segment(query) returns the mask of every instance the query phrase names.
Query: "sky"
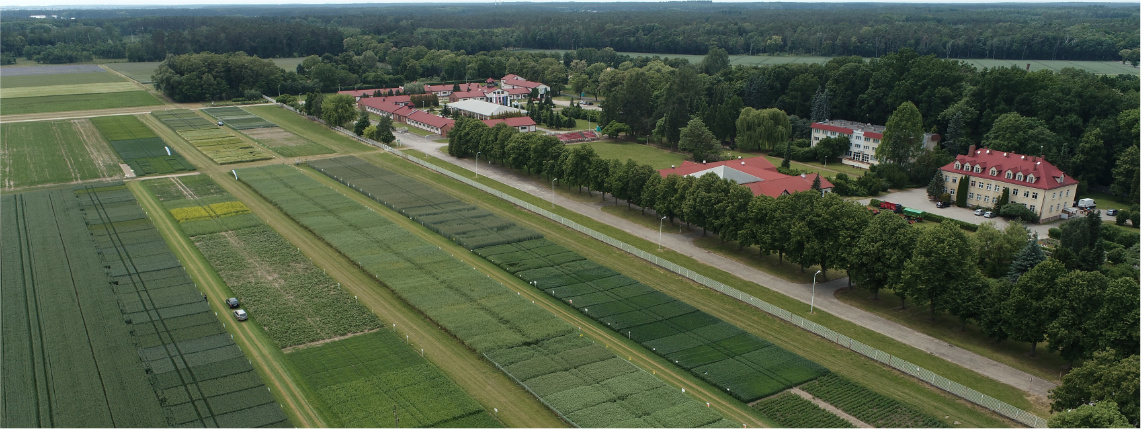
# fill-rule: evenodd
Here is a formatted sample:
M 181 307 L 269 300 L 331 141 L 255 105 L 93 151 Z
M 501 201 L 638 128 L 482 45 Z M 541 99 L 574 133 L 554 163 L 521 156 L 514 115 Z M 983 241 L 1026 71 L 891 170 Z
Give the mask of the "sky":
M 406 0 L 388 1 L 366 0 L 208 0 L 164 0 L 160 2 L 155 0 L 42 0 L 38 1 L 16 0 L 3 7 L 7 10 L 15 7 L 26 8 L 63 8 L 109 6 L 145 6 L 149 7 L 203 5 L 259 5 L 282 4 L 369 4 L 414 3 L 481 3 L 510 2 L 513 0 L 458 0 L 438 1 L 432 0 L 424 1 Z M 933 2 L 929 0 L 847 0 L 841 1 L 818 0 L 804 2 L 821 3 L 865 2 L 888 3 L 993 3 L 993 1 L 981 0 L 946 0 Z M 1045 3 L 1074 2 L 1073 0 L 1015 0 L 1002 3 Z M 1138 3 L 1138 0 L 1103 0 L 1096 3 L 1112 2 L 1117 3 Z M 753 2 L 756 0 L 713 0 L 717 3 Z M 660 0 L 633 0 L 637 1 L 656 2 Z M 575 0 L 564 1 L 559 3 L 575 2 Z M 591 2 L 599 2 L 599 0 L 585 0 Z M 1095 3 L 1091 1 L 1083 2 L 1079 3 Z M 538 0 L 529 2 L 540 3 Z

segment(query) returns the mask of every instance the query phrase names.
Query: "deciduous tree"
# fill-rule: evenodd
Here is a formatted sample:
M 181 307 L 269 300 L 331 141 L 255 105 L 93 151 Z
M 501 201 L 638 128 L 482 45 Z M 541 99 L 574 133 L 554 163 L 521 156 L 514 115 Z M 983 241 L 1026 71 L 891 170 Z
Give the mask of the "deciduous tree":
M 887 121 L 881 143 L 875 148 L 875 155 L 881 162 L 899 165 L 907 165 L 922 149 L 923 135 L 923 120 L 918 109 L 912 102 L 903 102 L 895 111 Z

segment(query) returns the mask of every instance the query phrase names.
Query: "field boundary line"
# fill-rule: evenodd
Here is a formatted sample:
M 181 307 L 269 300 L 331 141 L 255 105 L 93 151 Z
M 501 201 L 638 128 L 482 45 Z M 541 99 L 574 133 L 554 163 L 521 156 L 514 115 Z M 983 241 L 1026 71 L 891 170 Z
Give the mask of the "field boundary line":
M 664 259 L 542 208 L 477 182 L 471 179 L 402 152 L 388 145 L 358 136 L 343 127 L 330 127 L 363 143 L 382 148 L 404 159 L 487 193 L 570 228 L 693 281 L 781 319 L 841 346 L 878 361 L 940 389 L 1030 427 L 1041 428 L 1047 427 L 1045 419 L 944 377 L 919 366 L 862 343 L 819 324 L 679 265 Z M 282 106 L 300 114 L 297 110 L 285 105 Z M 316 118 L 304 115 L 309 118 L 324 123 Z

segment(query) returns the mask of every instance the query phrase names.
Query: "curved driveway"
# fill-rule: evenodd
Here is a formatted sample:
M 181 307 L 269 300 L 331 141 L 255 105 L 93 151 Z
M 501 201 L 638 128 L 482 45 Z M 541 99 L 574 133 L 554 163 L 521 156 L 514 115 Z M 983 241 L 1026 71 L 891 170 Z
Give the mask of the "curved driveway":
M 1016 388 L 1044 400 L 1056 384 L 943 341 L 842 302 L 835 297 L 835 291 L 848 285 L 846 279 L 842 278 L 816 285 L 822 292 L 816 306 L 838 317 L 867 328 Z M 701 262 L 801 301 L 807 306 L 811 298 L 811 285 L 791 282 L 700 248 L 693 244 L 690 235 L 670 234 L 662 237 L 662 245 Z M 651 242 L 658 241 L 658 232 L 602 211 L 599 204 L 562 199 L 555 200 L 549 189 L 530 178 L 481 162 L 477 172 L 482 175 L 596 220 L 616 227 Z M 475 161 L 471 159 L 457 159 L 438 150 L 444 145 L 413 134 L 398 134 L 400 144 L 456 165 L 475 171 Z

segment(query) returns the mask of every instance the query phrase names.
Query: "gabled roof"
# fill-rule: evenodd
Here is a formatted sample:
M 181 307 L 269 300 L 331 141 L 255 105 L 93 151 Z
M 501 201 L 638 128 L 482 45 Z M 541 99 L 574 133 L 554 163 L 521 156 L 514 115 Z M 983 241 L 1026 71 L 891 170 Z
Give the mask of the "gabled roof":
M 984 148 L 975 150 L 965 155 L 958 155 L 954 161 L 942 167 L 941 170 L 947 173 L 954 173 L 994 180 L 1010 184 L 1014 186 L 1042 189 L 1053 189 L 1080 183 L 1075 179 L 1062 171 L 1052 164 L 1040 157 L 1027 156 L 1014 153 L 994 150 Z M 956 162 L 962 167 L 969 165 L 972 170 L 956 169 Z M 980 172 L 976 174 L 973 169 L 976 165 L 981 167 Z M 997 170 L 997 174 L 992 176 L 990 172 L 992 167 Z M 1032 183 L 1027 180 L 1031 174 L 1036 180 Z M 1006 178 L 1006 171 L 1011 172 L 1013 178 Z M 1023 176 L 1023 180 L 1016 179 L 1020 172 Z
M 715 174 L 719 177 L 729 179 L 748 187 L 753 191 L 754 195 L 768 195 L 774 197 L 784 194 L 810 190 L 816 175 L 790 176 L 780 173 L 765 157 L 754 157 L 750 158 L 699 164 L 685 160 L 681 166 L 659 170 L 659 174 L 663 177 L 673 174 L 684 176 L 701 176 L 705 174 Z M 826 189 L 834 187 L 829 181 L 821 176 L 821 188 Z
M 440 85 L 425 85 L 424 88 L 426 92 L 435 93 L 435 92 L 450 91 L 454 88 L 454 84 L 442 84 Z M 470 91 L 483 87 L 483 84 L 479 83 L 463 83 L 459 85 L 460 91 Z
M 415 121 L 442 129 L 448 126 L 453 125 L 455 121 L 453 119 L 437 116 L 421 110 L 414 110 L 407 116 L 408 120 Z
M 473 90 L 471 91 L 453 92 L 452 94 L 455 98 L 460 99 L 479 98 L 486 97 L 486 92 L 482 90 Z
M 360 98 L 357 104 L 369 107 L 378 108 L 383 105 L 392 104 L 402 105 L 410 103 L 410 96 L 402 95 L 403 96 L 380 97 L 372 97 Z
M 516 117 L 501 119 L 496 119 L 482 120 L 487 126 L 492 127 L 499 123 L 503 122 L 512 127 L 535 126 L 538 124 L 531 118 L 526 116 L 521 117 Z

